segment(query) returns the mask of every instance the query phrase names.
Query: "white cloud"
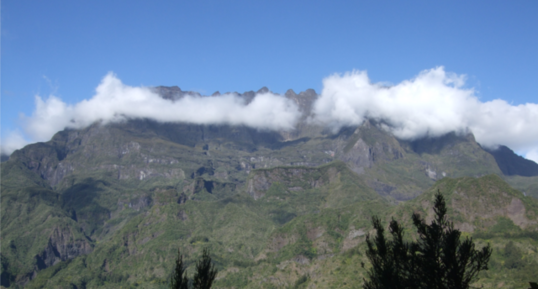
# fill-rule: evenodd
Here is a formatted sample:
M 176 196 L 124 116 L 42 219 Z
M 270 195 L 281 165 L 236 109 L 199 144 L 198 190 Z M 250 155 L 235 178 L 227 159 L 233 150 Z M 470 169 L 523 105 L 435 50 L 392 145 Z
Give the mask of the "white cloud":
M 538 163 L 538 149 L 534 149 L 527 152 L 527 153 L 525 157 L 525 158 L 533 161 L 537 163 Z
M 319 98 L 314 107 L 315 117 L 313 121 L 327 124 L 335 129 L 345 125 L 359 125 L 367 118 L 382 120 L 390 124 L 388 129 L 398 137 L 404 139 L 413 139 L 425 136 L 438 136 L 452 131 L 461 132 L 471 131 L 482 145 L 493 147 L 500 144 L 505 145 L 514 150 L 529 152 L 538 149 L 538 104 L 530 103 L 514 106 L 503 100 L 481 102 L 477 97 L 474 89 L 464 88 L 465 77 L 445 72 L 443 66 L 423 71 L 413 79 L 388 87 L 370 82 L 366 72 L 360 71 L 327 77 L 323 82 L 324 87 Z
M 188 96 L 176 101 L 163 99 L 148 88 L 142 87 L 131 87 L 124 84 L 113 74 L 109 72 L 96 89 L 96 94 L 90 99 L 84 100 L 74 105 L 69 105 L 53 95 L 44 101 L 39 95 L 35 97 L 36 108 L 31 117 L 23 116 L 23 126 L 26 133 L 35 141 L 45 141 L 51 138 L 56 132 L 66 128 L 81 128 L 87 126 L 96 121 L 113 122 L 134 118 L 147 118 L 162 122 L 186 122 L 200 124 L 219 124 L 244 125 L 259 129 L 285 130 L 292 129 L 300 114 L 297 106 L 290 100 L 282 96 L 269 93 L 258 94 L 250 104 L 245 104 L 244 99 L 233 94 L 228 94 L 217 97 L 208 97 Z
M 501 144 L 525 154 L 527 158 L 538 162 L 538 104 L 532 103 L 514 106 L 501 99 L 485 102 L 479 100 L 474 89 L 464 87 L 466 77 L 445 72 L 443 66 L 423 71 L 416 77 L 391 86 L 381 83 L 372 83 L 364 71 L 356 71 L 340 75 L 336 74 L 324 79 L 322 93 L 314 105 L 315 116 L 311 121 L 327 125 L 335 129 L 345 125 L 359 125 L 367 118 L 382 120 L 391 125 L 387 128 L 399 138 L 412 139 L 427 136 L 438 136 L 452 131 L 461 132 L 471 131 L 482 145 L 492 147 Z M 214 97 L 187 96 L 177 101 L 163 99 L 146 87 L 133 87 L 125 85 L 113 74 L 109 72 L 98 86 L 94 97 L 71 105 L 54 96 L 50 96 L 46 99 L 36 95 L 36 108 L 32 115 L 22 117 L 23 130 L 30 141 L 46 141 L 63 128 L 81 128 L 99 120 L 105 123 L 126 120 L 132 118 L 147 118 L 162 122 L 186 122 L 198 124 L 219 124 L 244 125 L 259 129 L 288 130 L 293 128 L 300 115 L 298 108 L 294 102 L 282 96 L 269 93 L 257 95 L 251 103 L 246 105 L 243 98 L 230 94 Z M 2 140 L 2 153 L 9 153 L 27 143 L 21 133 L 15 133 Z
M 21 148 L 27 144 L 29 143 L 19 131 L 13 131 L 9 133 L 8 133 L 6 137 L 1 139 L 0 142 L 1 143 L 0 152 L 1 155 L 11 155 L 11 153 L 17 149 Z

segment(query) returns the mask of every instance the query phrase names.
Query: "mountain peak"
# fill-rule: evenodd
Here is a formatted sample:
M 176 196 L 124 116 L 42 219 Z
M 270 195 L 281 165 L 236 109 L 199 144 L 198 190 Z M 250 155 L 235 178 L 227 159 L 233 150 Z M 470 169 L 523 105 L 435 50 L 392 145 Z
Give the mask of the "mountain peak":
M 297 95 L 294 91 L 293 89 L 288 89 L 285 94 L 286 97 L 292 97 Z
M 265 86 L 261 88 L 255 93 L 260 94 L 271 92 L 270 91 L 267 87 L 266 87 Z

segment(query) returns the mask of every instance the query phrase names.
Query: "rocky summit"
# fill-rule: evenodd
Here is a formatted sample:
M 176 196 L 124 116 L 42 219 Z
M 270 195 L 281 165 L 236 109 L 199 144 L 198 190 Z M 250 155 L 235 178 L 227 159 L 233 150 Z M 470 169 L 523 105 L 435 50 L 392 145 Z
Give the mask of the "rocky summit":
M 9 288 L 167 288 L 178 248 L 184 256 L 189 277 L 204 248 L 208 248 L 219 272 L 214 288 L 360 288 L 369 265 L 365 253 L 365 236 L 372 232 L 371 217 L 377 215 L 387 224 L 392 217 L 406 225 L 408 238 L 414 238 L 410 217 L 413 212 L 420 212 L 427 220 L 433 216 L 432 205 L 434 193 L 439 191 L 446 196 L 451 222 L 480 246 L 490 243 L 494 249 L 489 267 L 475 285 L 485 288 L 524 288 L 538 273 L 538 164 L 520 157 L 504 145 L 495 150 L 484 148 L 469 134 L 450 133 L 439 137 L 410 140 L 398 139 L 383 128 L 382 120 L 367 119 L 363 124 L 334 131 L 311 121 L 313 103 L 318 96 L 313 89 L 298 93 L 288 89 L 284 96 L 297 104 L 302 115 L 292 131 L 259 130 L 245 126 L 160 123 L 145 118 L 113 123 L 95 123 L 82 129 L 67 129 L 59 132 L 48 142 L 31 144 L 15 152 L 1 163 L 1 287 Z M 203 97 L 176 87 L 157 87 L 153 90 L 169 102 L 188 96 Z M 260 93 L 270 92 L 266 87 L 256 92 L 235 93 L 249 103 Z

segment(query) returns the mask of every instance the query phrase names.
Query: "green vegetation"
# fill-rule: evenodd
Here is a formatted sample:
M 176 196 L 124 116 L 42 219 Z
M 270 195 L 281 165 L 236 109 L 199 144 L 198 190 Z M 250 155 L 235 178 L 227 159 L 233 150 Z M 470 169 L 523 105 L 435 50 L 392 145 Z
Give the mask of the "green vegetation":
M 368 234 L 366 241 L 368 247 L 366 254 L 372 265 L 363 287 L 369 289 L 380 288 L 470 288 L 470 284 L 476 279 L 479 272 L 488 269 L 488 263 L 492 250 L 489 245 L 484 247 L 480 250 L 476 250 L 473 240 L 467 237 L 462 242 L 460 230 L 454 229 L 453 223 L 447 220 L 447 207 L 443 196 L 439 193 L 435 195 L 434 212 L 434 219 L 428 226 L 419 214 L 414 213 L 412 219 L 418 234 L 418 241 L 404 242 L 404 228 L 393 219 L 389 225 L 392 241 L 387 241 L 384 234 L 384 229 L 378 217 L 373 217 L 372 222 L 377 234 L 372 240 Z
M 451 135 L 432 144 L 403 142 L 370 123 L 333 134 L 320 128 L 304 126 L 294 135 L 284 137 L 278 133 L 251 130 L 247 128 L 162 124 L 145 121 L 130 121 L 122 124 L 96 125 L 80 130 L 66 130 L 56 135 L 50 142 L 31 145 L 17 152 L 1 165 L 1 285 L 10 288 L 167 288 L 176 259 L 177 249 L 181 249 L 184 273 L 192 277 L 205 248 L 211 249 L 211 258 L 218 273 L 213 284 L 214 288 L 306 288 L 314 285 L 318 288 L 356 288 L 366 276 L 367 268 L 360 267 L 361 262 L 367 264 L 365 235 L 372 232 L 371 217 L 376 214 L 386 224 L 392 217 L 405 227 L 412 227 L 412 214 L 417 211 L 428 220 L 433 216 L 431 199 L 438 189 L 445 193 L 450 219 L 465 238 L 472 236 L 478 247 L 489 243 L 493 249 L 490 270 L 480 274 L 477 286 L 488 288 L 522 288 L 532 280 L 538 258 L 538 203 L 530 194 L 536 183 L 536 177 L 502 176 L 493 158 L 471 138 Z M 417 238 L 416 234 L 410 231 L 409 238 Z
M 192 288 L 197 289 L 210 289 L 217 275 L 217 271 L 212 263 L 209 250 L 204 248 L 201 259 L 197 261 L 196 266 L 196 271 L 193 277 L 192 284 Z M 189 280 L 185 271 L 183 263 L 183 258 L 178 249 L 178 254 L 173 274 L 170 278 L 170 289 L 189 289 Z

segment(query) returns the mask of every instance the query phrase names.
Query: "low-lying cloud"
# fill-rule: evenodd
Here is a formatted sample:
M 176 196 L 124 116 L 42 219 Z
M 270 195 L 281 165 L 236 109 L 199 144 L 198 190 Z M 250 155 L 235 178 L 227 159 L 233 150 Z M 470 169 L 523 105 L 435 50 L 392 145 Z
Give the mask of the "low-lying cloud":
M 512 105 L 501 99 L 484 102 L 480 101 L 474 89 L 465 87 L 465 76 L 445 72 L 443 66 L 420 72 L 415 78 L 390 86 L 379 83 L 372 83 L 364 71 L 356 71 L 344 74 L 336 74 L 324 79 L 322 92 L 314 105 L 312 122 L 328 126 L 336 130 L 342 126 L 359 125 L 366 119 L 376 119 L 386 124 L 385 129 L 402 139 L 414 139 L 427 136 L 435 137 L 454 131 L 462 133 L 472 132 L 479 143 L 490 148 L 502 144 L 524 154 L 538 163 L 538 103 Z M 243 98 L 232 93 L 216 97 L 188 95 L 176 101 L 164 99 L 146 87 L 132 87 L 124 84 L 113 74 L 109 72 L 98 86 L 93 97 L 70 106 L 54 95 L 45 99 L 36 95 L 36 107 L 32 116 L 22 116 L 23 131 L 30 142 L 49 140 L 55 133 L 66 128 L 81 128 L 98 121 L 105 123 L 122 121 L 135 118 L 147 118 L 162 122 L 185 122 L 197 124 L 218 124 L 243 125 L 259 129 L 280 130 L 292 130 L 300 116 L 299 108 L 293 101 L 280 95 L 269 93 L 258 94 L 248 105 Z M 26 144 L 25 139 L 21 133 L 15 132 L 2 140 L 2 153 L 8 154 Z
M 495 147 L 500 144 L 506 145 L 514 150 L 527 153 L 527 157 L 538 162 L 538 104 L 530 103 L 514 106 L 501 99 L 484 102 L 480 102 L 473 88 L 464 88 L 465 76 L 447 73 L 442 66 L 432 69 L 423 71 L 416 77 L 391 86 L 372 83 L 364 71 L 356 71 L 340 75 L 336 74 L 324 79 L 322 92 L 314 107 L 315 116 L 312 121 L 328 125 L 335 129 L 347 125 L 358 125 L 368 118 L 376 119 L 388 124 L 385 128 L 398 137 L 404 139 L 414 139 L 427 136 L 435 137 L 454 131 L 462 133 L 472 132 L 478 142 L 487 147 Z
M 243 125 L 259 129 L 282 130 L 291 130 L 300 116 L 299 110 L 294 102 L 280 95 L 269 93 L 258 94 L 249 104 L 245 103 L 245 99 L 234 94 L 227 94 L 216 97 L 189 95 L 174 101 L 162 98 L 149 88 L 143 87 L 133 87 L 123 84 L 114 74 L 108 73 L 96 89 L 96 94 L 90 99 L 84 100 L 74 105 L 70 105 L 64 102 L 58 97 L 50 96 L 45 100 L 40 96 L 35 97 L 36 109 L 30 117 L 22 116 L 23 129 L 32 141 L 47 141 L 57 132 L 66 128 L 83 128 L 97 121 L 105 123 L 122 121 L 135 118 L 146 118 L 162 122 L 185 122 L 197 124 L 218 124 Z M 13 134 L 8 137 L 2 146 L 2 153 L 10 154 L 17 144 L 21 144 L 20 134 Z

